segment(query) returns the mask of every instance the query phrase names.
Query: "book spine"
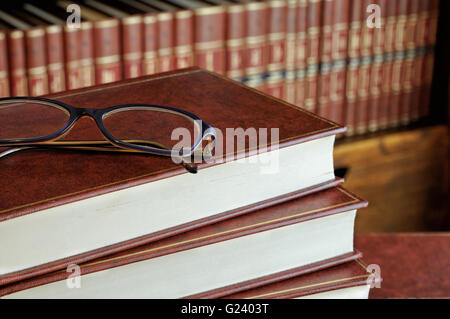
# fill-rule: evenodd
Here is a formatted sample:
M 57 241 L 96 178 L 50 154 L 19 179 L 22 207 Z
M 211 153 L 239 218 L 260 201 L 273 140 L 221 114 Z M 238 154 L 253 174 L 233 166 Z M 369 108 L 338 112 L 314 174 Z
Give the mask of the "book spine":
M 286 34 L 285 57 L 285 65 L 284 88 L 284 93 L 283 91 L 284 100 L 290 103 L 294 104 L 296 103 L 295 96 L 296 60 L 296 41 L 297 33 L 296 22 L 298 10 L 298 0 L 287 0 Z
M 0 32 L 0 97 L 7 97 L 10 95 L 9 82 L 8 62 L 7 45 L 7 38 L 5 33 L 4 32 Z
M 173 13 L 169 12 L 162 12 L 157 15 L 158 23 L 158 72 L 166 72 L 170 71 L 174 69 L 174 17 Z
M 92 22 L 82 22 L 80 30 L 80 39 L 81 47 L 79 48 L 80 62 L 80 83 L 81 87 L 86 87 L 94 85 L 95 83 L 96 76 L 94 59 L 95 55 L 94 36 L 94 30 Z
M 215 6 L 213 7 L 207 7 L 196 9 L 194 21 L 195 29 L 195 34 L 194 38 L 195 44 L 195 62 L 197 66 L 221 74 L 225 74 L 225 6 Z
M 194 62 L 194 52 L 193 48 L 194 40 L 194 22 L 193 11 L 186 10 L 175 12 L 175 59 L 174 64 L 176 69 L 185 68 L 193 66 Z
M 234 4 L 227 7 L 226 24 L 226 76 L 238 81 L 243 81 L 245 73 L 245 25 L 246 21 L 245 8 L 244 4 Z
M 273 0 L 268 2 L 268 19 L 269 23 L 268 28 L 267 42 L 268 49 L 267 72 L 266 93 L 280 99 L 284 98 L 283 94 L 284 88 L 284 79 L 283 74 L 286 58 L 286 33 L 287 3 L 283 0 Z
M 46 45 L 45 32 L 44 28 L 36 27 L 26 31 L 27 64 L 27 69 L 29 92 L 30 96 L 37 96 L 46 94 L 49 92 L 48 85 L 47 60 L 46 53 Z
M 148 14 L 143 17 L 144 46 L 143 63 L 143 75 L 149 75 L 154 74 L 158 72 L 158 31 L 157 16 L 154 14 Z
M 123 61 L 123 74 L 125 79 L 138 77 L 143 74 L 142 67 L 143 43 L 143 28 L 142 17 L 139 15 L 132 15 L 122 19 L 122 39 Z
M 308 0 L 307 10 L 308 14 L 307 39 L 306 77 L 305 90 L 305 107 L 308 111 L 315 112 L 317 111 L 317 95 L 318 91 L 317 86 L 318 81 L 320 48 L 321 20 L 322 0 Z
M 402 124 L 407 125 L 414 119 L 413 113 L 417 113 L 413 109 L 413 103 L 412 99 L 413 91 L 413 77 L 414 65 L 416 61 L 415 57 L 416 47 L 415 36 L 418 18 L 419 2 L 421 0 L 408 0 L 408 12 L 405 33 L 405 63 L 403 77 L 402 81 L 403 85 L 403 91 L 401 105 L 401 113 L 402 115 L 401 120 Z
M 384 60 L 382 74 L 382 92 L 380 104 L 383 108 L 379 117 L 379 125 L 380 129 L 384 129 L 388 127 L 389 123 L 389 119 L 393 105 L 392 102 L 392 90 L 394 54 L 395 38 L 396 12 L 397 12 L 396 5 L 396 1 L 387 1 L 386 3 L 386 17 L 385 21 L 384 44 Z
M 49 89 L 50 93 L 55 93 L 60 92 L 66 90 L 65 66 L 64 61 L 64 51 L 63 32 L 63 28 L 58 25 L 54 25 L 46 27 L 47 54 L 48 72 Z
M 120 38 L 119 19 L 106 19 L 94 23 L 95 73 L 95 80 L 96 84 L 101 84 L 115 82 L 122 78 L 121 70 L 122 71 L 120 48 Z
M 8 36 L 8 52 L 10 67 L 10 74 L 11 96 L 24 96 L 28 95 L 28 86 L 26 72 L 26 64 L 25 41 L 24 32 L 20 30 L 15 30 L 10 32 Z
M 357 134 L 363 134 L 369 131 L 369 100 L 372 63 L 372 56 L 373 52 L 372 48 L 373 34 L 373 28 L 366 22 L 366 8 L 371 4 L 372 0 L 362 1 L 362 17 L 360 46 L 361 52 L 360 65 L 358 75 L 358 92 L 357 96 L 355 129 Z
M 246 46 L 245 61 L 246 83 L 247 85 L 262 91 L 265 91 L 265 82 L 264 78 L 268 59 L 267 44 L 267 3 L 263 2 L 257 2 L 253 3 L 246 4 L 247 23 Z
M 69 28 L 67 25 L 64 29 L 64 52 L 66 64 L 65 68 L 66 76 L 66 86 L 68 90 L 76 89 L 81 87 L 81 77 L 80 70 L 81 66 L 80 53 L 81 48 L 79 47 L 81 38 L 80 29 L 76 28 Z
M 330 79 L 330 110 L 329 119 L 340 124 L 344 124 L 345 92 L 346 73 L 347 63 L 347 48 L 349 33 L 349 24 L 350 0 L 335 0 L 335 6 L 332 33 L 332 63 Z
M 387 120 L 387 110 L 386 106 L 382 104 L 381 100 L 382 90 L 382 83 L 384 60 L 384 40 L 385 34 L 386 8 L 386 0 L 378 0 L 373 2 L 380 7 L 381 21 L 380 26 L 373 29 L 373 60 L 371 68 L 370 85 L 369 114 L 368 128 L 370 132 L 374 132 L 380 129 L 380 123 Z
M 295 100 L 295 104 L 299 107 L 306 108 L 305 102 L 306 96 L 306 61 L 307 39 L 307 28 L 308 24 L 307 17 L 307 0 L 300 0 L 299 3 L 297 13 L 296 40 L 296 48 L 295 52 L 296 56 L 295 65 L 296 63 Z
M 345 119 L 345 124 L 347 127 L 346 135 L 351 136 L 355 134 L 356 114 L 357 110 L 356 108 L 358 89 L 358 76 L 360 64 L 360 48 L 362 16 L 361 18 L 362 10 L 361 0 L 352 0 L 350 18 L 349 40 L 348 45 L 348 53 L 349 63 L 347 69 L 347 75 L 345 92 L 346 96 Z
M 331 113 L 330 106 L 330 95 L 331 73 L 332 47 L 332 38 L 333 16 L 335 9 L 335 0 L 326 0 L 323 2 L 322 15 L 322 19 L 319 54 L 320 70 L 318 77 L 317 98 L 317 113 L 325 118 L 329 118 Z
M 433 78 L 434 58 L 434 48 L 436 41 L 437 26 L 439 10 L 439 0 L 429 0 L 428 3 L 426 22 L 425 43 L 425 51 L 423 71 L 423 82 L 420 101 L 422 107 L 421 108 L 420 116 L 425 117 L 429 115 L 430 109 L 430 105 L 431 87 Z
M 412 75 L 412 84 L 411 107 L 411 120 L 416 121 L 420 118 L 421 100 L 421 88 L 423 79 L 424 53 L 426 34 L 425 35 L 426 29 L 427 3 L 423 1 L 417 0 L 418 4 L 417 13 L 417 21 L 413 37 L 414 37 L 414 57 Z

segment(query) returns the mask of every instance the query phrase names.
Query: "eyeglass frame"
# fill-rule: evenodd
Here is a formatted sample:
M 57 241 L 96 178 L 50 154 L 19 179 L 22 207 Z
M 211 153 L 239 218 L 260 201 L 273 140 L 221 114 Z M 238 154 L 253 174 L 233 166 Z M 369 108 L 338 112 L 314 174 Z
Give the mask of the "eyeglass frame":
M 193 155 L 202 142 L 207 139 L 216 139 L 216 132 L 214 128 L 202 120 L 196 115 L 187 111 L 173 107 L 150 104 L 125 104 L 112 106 L 105 108 L 81 108 L 72 106 L 56 100 L 39 97 L 8 97 L 6 98 L 0 98 L 0 110 L 3 102 L 20 103 L 20 102 L 41 104 L 65 110 L 69 116 L 68 120 L 62 128 L 51 134 L 42 137 L 0 140 L 0 147 L 25 146 L 54 146 L 54 144 L 46 144 L 46 142 L 51 142 L 63 137 L 72 129 L 77 120 L 84 116 L 88 116 L 96 122 L 97 126 L 105 139 L 113 145 L 122 149 L 163 156 L 169 156 L 173 158 L 185 158 Z M 193 121 L 196 126 L 200 121 L 201 137 L 194 144 L 186 154 L 185 149 L 181 149 L 179 152 L 158 147 L 150 147 L 128 143 L 116 138 L 104 127 L 103 122 L 104 117 L 109 113 L 122 109 L 137 109 L 147 108 L 154 109 L 161 112 L 172 113 L 176 115 L 181 116 Z M 85 141 L 79 141 L 81 145 Z M 64 142 L 58 145 L 63 146 Z

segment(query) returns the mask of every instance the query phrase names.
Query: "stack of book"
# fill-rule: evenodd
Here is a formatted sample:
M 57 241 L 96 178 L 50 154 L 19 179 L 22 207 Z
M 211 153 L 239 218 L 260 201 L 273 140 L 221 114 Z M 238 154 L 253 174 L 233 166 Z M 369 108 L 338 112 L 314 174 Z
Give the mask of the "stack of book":
M 433 72 L 439 0 L 424 1 L 416 0 L 279 0 L 265 1 L 227 0 L 171 0 L 167 1 L 123 0 L 46 1 L 26 0 L 0 9 L 0 96 L 41 95 L 188 67 L 195 65 L 224 75 L 349 127 L 346 135 L 361 134 L 412 123 L 428 115 Z M 81 14 L 81 19 L 75 18 L 77 13 Z
M 0 174 L 4 185 L 0 196 L 0 296 L 7 298 L 183 298 L 244 298 L 348 297 L 367 297 L 373 277 L 360 260 L 361 254 L 353 246 L 353 233 L 356 211 L 367 203 L 341 186 L 342 180 L 334 176 L 333 147 L 336 134 L 345 132 L 344 127 L 283 101 L 211 72 L 196 67 L 48 96 L 72 106 L 101 108 L 118 104 L 148 103 L 176 107 L 195 114 L 219 132 L 213 160 L 202 162 L 196 174 L 188 173 L 185 168 L 169 159 L 150 155 L 52 150 L 27 150 L 1 158 Z M 80 120 L 65 138 L 72 140 L 95 140 L 101 138 L 92 122 Z

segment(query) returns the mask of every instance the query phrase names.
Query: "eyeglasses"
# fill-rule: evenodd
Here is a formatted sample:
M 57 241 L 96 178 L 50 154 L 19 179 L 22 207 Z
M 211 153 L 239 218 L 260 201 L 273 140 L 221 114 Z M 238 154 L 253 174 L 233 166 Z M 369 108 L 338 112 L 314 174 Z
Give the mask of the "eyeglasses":
M 202 156 L 210 156 L 214 148 L 216 133 L 214 129 L 194 114 L 180 109 L 165 106 L 146 104 L 128 104 L 114 106 L 102 109 L 74 107 L 55 100 L 33 97 L 13 97 L 11 98 L 0 98 L 0 147 L 9 147 L 6 151 L 0 153 L 0 158 L 7 155 L 21 150 L 41 148 L 64 149 L 118 152 L 137 152 L 170 157 L 177 163 L 181 163 L 189 172 L 196 172 L 196 166 L 191 164 L 191 158 L 200 152 Z M 80 141 L 60 140 L 72 129 L 75 122 L 83 116 L 87 116 L 94 120 L 98 128 L 106 140 L 88 140 Z

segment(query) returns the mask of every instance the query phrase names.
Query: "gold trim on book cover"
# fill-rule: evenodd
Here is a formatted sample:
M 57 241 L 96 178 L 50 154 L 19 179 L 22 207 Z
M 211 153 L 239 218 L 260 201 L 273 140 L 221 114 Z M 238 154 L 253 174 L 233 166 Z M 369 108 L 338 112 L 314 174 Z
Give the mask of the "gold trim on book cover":
M 47 69 L 47 67 L 45 66 L 38 66 L 40 67 L 29 68 L 28 70 L 28 74 L 33 75 L 40 75 L 46 73 Z
M 216 41 L 202 42 L 195 43 L 195 48 L 198 50 L 205 50 L 222 48 L 224 44 L 224 41 L 220 40 Z
M 155 23 L 157 21 L 157 17 L 154 15 L 147 15 L 149 16 L 144 16 L 143 21 L 144 24 L 148 24 Z
M 96 64 L 105 64 L 114 63 L 120 61 L 120 56 L 118 55 L 111 55 L 113 56 L 108 56 L 100 57 L 96 58 L 95 61 Z
M 244 299 L 258 299 L 265 298 L 279 294 L 298 291 L 310 288 L 318 287 L 336 283 L 358 279 L 366 278 L 370 276 L 370 274 L 364 274 L 366 275 L 361 275 L 334 280 L 308 285 L 278 291 L 270 293 L 263 294 L 246 298 Z
M 239 232 L 284 221 L 297 218 L 302 216 L 309 215 L 350 205 L 362 201 L 347 192 L 340 187 L 335 188 L 351 198 L 353 200 L 343 203 L 337 204 L 308 211 L 291 215 L 262 222 L 241 227 L 234 228 L 221 232 L 203 236 L 179 242 L 174 243 L 159 247 L 152 248 L 137 252 L 93 262 L 82 265 L 82 268 L 105 263 L 137 256 L 152 252 L 160 251 L 169 248 L 171 248 L 198 241 L 218 237 L 232 233 Z
M 162 12 L 164 13 L 159 13 L 157 16 L 157 20 L 160 21 L 167 21 L 173 19 L 173 14 L 169 12 Z
M 104 28 L 115 27 L 119 25 L 119 20 L 115 19 L 107 19 L 109 20 L 104 20 L 95 22 L 94 24 L 96 29 L 100 28 Z
M 203 72 L 219 78 L 239 86 L 256 94 L 260 95 L 294 109 L 300 112 L 307 114 L 311 117 L 331 125 L 329 127 L 314 131 L 287 138 L 279 141 L 280 143 L 305 137 L 336 129 L 342 126 L 319 116 L 311 112 L 292 104 L 264 93 L 228 78 L 210 71 L 201 69 L 195 69 L 182 72 L 158 76 L 154 76 L 146 79 L 141 79 L 131 80 L 124 83 L 111 84 L 107 85 L 108 89 L 116 88 L 135 84 L 148 82 L 167 78 L 176 77 Z M 32 203 L 21 205 L 0 211 L 0 215 L 11 211 L 33 206 L 52 201 L 73 196 L 111 186 L 145 178 L 162 173 L 176 170 L 179 167 L 169 167 L 171 168 L 164 169 L 147 174 L 122 180 L 82 190 L 75 192 L 54 197 Z M 67 97 L 102 91 L 106 89 L 105 85 L 98 88 L 94 87 L 85 89 L 80 92 L 72 92 L 53 95 L 54 99 Z M 243 153 L 252 151 L 257 148 L 249 148 L 242 151 Z M 234 153 L 224 154 L 225 157 L 238 153 L 236 152 L 232 152 Z M 259 147 L 265 147 L 270 146 L 268 143 L 267 145 Z
M 220 14 L 225 12 L 225 7 L 223 6 L 214 6 L 212 7 L 207 7 L 195 9 L 195 14 L 200 16 L 205 15 L 207 15 Z
M 33 29 L 35 30 L 30 30 L 26 32 L 26 36 L 29 38 L 39 37 L 40 36 L 44 36 L 45 34 L 45 30 L 43 29 Z
M 267 7 L 266 3 L 262 2 L 252 2 L 247 4 L 246 3 L 246 7 L 247 11 L 254 11 L 267 8 Z
M 14 39 L 23 38 L 24 36 L 24 32 L 21 30 L 15 30 L 10 33 L 10 38 Z
M 131 17 L 126 17 L 122 19 L 122 24 L 125 25 L 138 24 L 142 22 L 142 17 L 140 16 L 129 16 Z
M 228 6 L 227 11 L 227 12 L 232 14 L 235 13 L 240 13 L 244 11 L 245 9 L 244 5 L 242 4 L 235 4 Z
M 60 33 L 62 32 L 62 27 L 58 25 L 51 25 L 53 26 L 48 26 L 46 29 L 47 34 L 51 34 Z
M 185 10 L 181 11 L 175 12 L 175 15 L 177 19 L 182 19 L 189 18 L 193 16 L 193 12 L 188 10 Z

